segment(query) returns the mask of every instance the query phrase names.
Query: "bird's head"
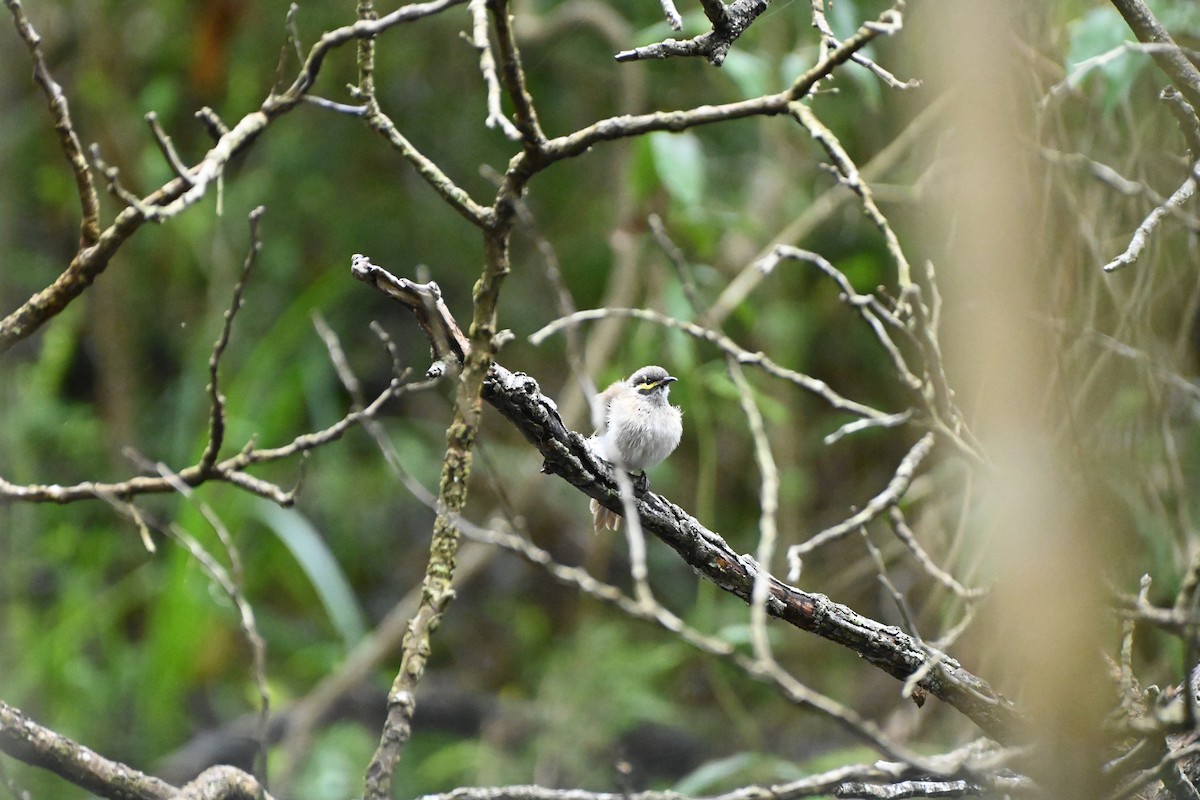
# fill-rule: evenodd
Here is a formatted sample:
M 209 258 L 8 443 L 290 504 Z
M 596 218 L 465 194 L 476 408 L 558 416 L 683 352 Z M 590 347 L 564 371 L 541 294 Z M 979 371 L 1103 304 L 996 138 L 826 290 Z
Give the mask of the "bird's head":
M 673 377 L 661 366 L 649 365 L 637 370 L 628 380 L 628 385 L 640 394 L 647 396 L 660 396 L 665 400 L 669 392 L 670 384 L 678 380 Z

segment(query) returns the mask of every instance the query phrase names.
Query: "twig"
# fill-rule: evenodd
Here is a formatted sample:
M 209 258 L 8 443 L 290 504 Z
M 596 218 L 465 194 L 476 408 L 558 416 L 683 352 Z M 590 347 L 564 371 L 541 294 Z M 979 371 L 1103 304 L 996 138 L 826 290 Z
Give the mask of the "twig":
M 257 775 L 265 785 L 267 781 L 267 735 L 270 718 L 270 700 L 266 671 L 266 643 L 258 629 L 253 609 L 244 592 L 244 576 L 240 554 L 225 525 L 211 507 L 197 499 L 192 488 L 182 483 L 164 464 L 157 464 L 157 469 L 162 476 L 171 482 L 174 488 L 198 509 L 217 535 L 224 549 L 230 565 L 228 571 L 192 536 L 179 525 L 172 524 L 167 530 L 180 541 L 211 578 L 225 593 L 238 611 L 240 628 L 252 653 L 252 673 L 259 696 L 259 708 L 257 738 Z
M 658 43 L 619 52 L 615 57 L 618 62 L 675 57 L 705 57 L 713 66 L 721 66 L 731 46 L 767 8 L 767 0 L 735 0 L 714 13 L 713 9 L 723 5 L 719 2 L 705 2 L 704 8 L 714 26 L 712 30 L 688 40 L 666 39 Z M 669 0 L 660 0 L 672 28 L 677 31 L 682 29 L 682 20 L 676 25 L 671 12 L 678 16 Z
M 120 180 L 120 171 L 118 167 L 110 165 L 102 158 L 98 144 L 93 143 L 90 148 L 90 154 L 97 167 L 104 176 L 108 185 L 109 192 L 134 210 L 145 219 L 158 222 L 163 219 L 154 205 L 145 202 L 136 194 L 125 187 Z M 184 181 L 188 186 L 192 183 L 190 178 Z
M 219 379 L 219 365 L 230 339 L 234 320 L 242 305 L 244 291 L 252 269 L 262 248 L 260 233 L 260 220 L 266 208 L 259 206 L 250 212 L 249 216 L 251 241 L 241 274 L 235 285 L 230 307 L 224 312 L 222 329 L 214 345 L 208 362 L 209 382 L 206 388 L 211 406 L 208 443 L 198 464 L 202 471 L 211 469 L 215 463 L 224 440 L 225 428 L 225 399 L 220 390 Z
M 1163 217 L 1189 199 L 1194 194 L 1197 184 L 1196 174 L 1200 166 L 1200 161 L 1191 164 L 1187 178 L 1169 198 L 1150 212 L 1135 231 L 1125 251 L 1103 266 L 1103 271 L 1112 272 L 1134 262 L 1142 253 L 1148 243 L 1149 237 Z
M 885 561 L 878 547 L 872 542 L 865 526 L 858 526 L 858 531 L 875 566 L 877 579 L 891 597 L 896 607 L 907 633 L 923 648 L 924 643 L 916 625 L 916 618 L 903 594 L 895 585 L 888 575 Z
M 418 174 L 452 208 L 468 221 L 479 227 L 485 227 L 491 224 L 492 212 L 475 201 L 466 190 L 457 185 L 440 167 L 412 144 L 397 128 L 391 118 L 384 113 L 373 100 L 368 100 L 364 119 L 368 127 L 380 134 L 401 156 L 411 164 Z
M 876 428 L 894 428 L 905 424 L 911 420 L 913 416 L 912 408 L 904 411 L 878 418 L 857 419 L 844 424 L 823 438 L 823 444 L 832 445 L 844 437 L 865 430 Z
M 619 499 L 608 464 L 596 458 L 583 436 L 566 428 L 553 401 L 543 396 L 534 379 L 511 373 L 494 363 L 483 382 L 483 398 L 519 429 L 544 457 L 543 470 L 557 475 L 614 511 Z M 766 606 L 770 615 L 849 647 L 902 681 L 928 659 L 926 654 L 901 632 L 859 615 L 821 595 L 804 592 L 772 577 Z M 637 509 L 643 528 L 674 549 L 692 567 L 723 590 L 749 602 L 760 567 L 737 553 L 717 534 L 709 530 L 677 506 L 652 491 L 638 498 Z M 981 680 L 948 659 L 921 683 L 923 689 L 960 709 L 990 735 L 1001 741 L 1011 740 L 1025 726 L 1017 709 Z M 368 280 L 382 292 L 385 285 L 399 285 L 401 280 L 377 267 Z M 444 332 L 430 337 L 436 359 L 447 355 L 436 350 L 436 343 L 452 338 Z M 452 317 L 439 322 L 443 328 L 453 323 Z
M 784 245 L 778 245 L 757 266 L 762 273 L 771 272 L 780 261 L 786 259 L 811 263 L 836 282 L 841 290 L 841 299 L 849 306 L 855 309 L 872 330 L 892 362 L 898 377 L 905 386 L 912 390 L 920 390 L 924 384 L 909 368 L 903 355 L 884 326 L 885 320 L 893 330 L 909 333 L 904 325 L 874 295 L 858 293 L 843 273 L 822 256 L 811 251 Z
M 859 196 L 865 213 L 883 235 L 887 249 L 897 268 L 897 278 L 902 300 L 909 294 L 913 285 L 912 269 L 897 236 L 875 202 L 870 186 L 862 179 L 857 167 L 842 146 L 839 140 L 816 116 L 808 105 L 796 101 L 788 107 L 792 115 L 827 152 L 846 186 Z
M 903 511 L 897 506 L 893 505 L 888 511 L 890 521 L 893 531 L 913 556 L 926 574 L 964 600 L 975 600 L 987 594 L 987 590 L 982 588 L 968 588 L 935 564 L 932 559 L 921 546 L 905 519 Z
M 601 142 L 634 137 L 655 131 L 678 132 L 693 127 L 761 115 L 775 115 L 787 113 L 789 104 L 807 95 L 817 83 L 875 39 L 891 31 L 890 27 L 869 23 L 864 25 L 838 48 L 827 54 L 816 64 L 796 79 L 789 88 L 779 93 L 741 101 L 717 105 L 705 105 L 686 110 L 658 112 L 639 115 L 626 115 L 605 119 L 572 133 L 549 140 L 534 161 L 527 152 L 517 156 L 509 170 L 521 174 L 527 174 L 560 160 L 577 156 Z
M 79 246 L 80 250 L 94 245 L 100 237 L 99 202 L 93 177 L 71 117 L 67 98 L 59 84 L 55 81 L 46 64 L 41 46 L 41 38 L 26 16 L 20 0 L 4 0 L 10 11 L 18 33 L 28 48 L 33 64 L 33 76 L 45 95 L 62 150 L 72 170 L 82 210 Z
M 779 365 L 761 352 L 750 352 L 739 346 L 728 337 L 711 329 L 663 315 L 652 310 L 635 308 L 606 308 L 578 312 L 551 322 L 530 336 L 529 341 L 536 346 L 565 328 L 585 322 L 613 317 L 624 317 L 638 319 L 681 331 L 712 344 L 741 363 L 756 366 L 773 376 L 789 382 L 823 399 L 835 409 L 866 418 L 882 420 L 887 414 L 841 396 L 823 381 Z
M 479 54 L 480 69 L 487 91 L 487 115 L 484 124 L 489 128 L 499 127 L 510 140 L 519 141 L 523 135 L 504 113 L 502 105 L 501 90 L 488 31 L 488 19 L 487 0 L 470 0 L 469 7 L 473 22 L 470 42 Z
M 804 686 L 778 667 L 773 660 L 747 656 L 723 640 L 706 635 L 691 626 L 656 601 L 647 602 L 630 597 L 616 587 L 597 580 L 584 569 L 560 564 L 547 552 L 525 538 L 509 532 L 475 525 L 465 520 L 460 520 L 464 534 L 475 540 L 500 547 L 547 571 L 554 579 L 587 595 L 617 608 L 631 617 L 653 623 L 701 651 L 730 661 L 747 675 L 776 689 L 791 703 L 814 710 L 847 730 L 857 738 L 886 753 L 910 763 L 930 764 L 893 741 L 871 722 L 829 697 Z
M 448 357 L 458 362 L 464 361 L 470 349 L 470 343 L 445 305 L 440 288 L 435 282 L 420 284 L 404 278 L 397 278 L 385 269 L 374 264 L 364 255 L 356 254 L 352 257 L 351 268 L 352 276 L 405 305 L 414 315 L 425 336 L 430 341 L 432 357 L 436 362 Z
M 759 540 L 755 555 L 759 569 L 756 575 L 750 599 L 752 640 L 756 658 L 764 662 L 774 662 L 766 627 L 768 618 L 766 606 L 769 589 L 769 577 L 778 537 L 777 514 L 778 510 L 779 476 L 761 413 L 753 397 L 752 389 L 740 365 L 733 358 L 727 358 L 727 368 L 738 391 L 740 402 L 750 430 L 756 462 L 760 473 L 760 505 Z
M 918 79 L 902 81 L 895 77 L 892 73 L 861 53 L 853 55 L 853 61 L 869 70 L 893 89 L 906 90 L 920 87 L 922 82 Z M 824 10 L 825 0 L 811 0 L 812 20 L 812 25 L 820 34 L 823 48 L 827 50 L 835 49 L 841 42 L 835 35 L 827 20 Z M 903 11 L 904 3 L 897 3 L 894 7 L 897 12 Z
M 524 151 L 536 157 L 542 150 L 547 140 L 540 123 L 525 77 L 507 0 L 492 0 L 488 4 L 491 8 L 496 34 L 496 42 L 499 59 L 499 76 L 514 107 L 516 121 L 515 126 L 520 133 Z
M 1180 50 L 1170 35 L 1142 0 L 1112 0 L 1113 4 L 1121 14 L 1138 39 L 1143 43 L 1168 45 L 1169 49 L 1152 54 L 1155 61 L 1176 87 L 1194 107 L 1200 107 L 1200 72 Z
M 84 789 L 111 800 L 272 800 L 270 796 L 253 777 L 233 767 L 221 766 L 208 769 L 181 790 L 161 780 L 104 757 L 86 747 L 39 724 L 5 702 L 0 701 L 0 750 L 27 764 L 47 770 Z
M 147 113 L 145 117 L 150 127 L 160 151 L 177 176 L 190 184 L 189 169 L 183 162 L 175 148 L 172 140 L 162 127 L 155 112 L 151 111 Z
M 675 5 L 674 0 L 659 0 L 665 18 L 671 28 L 676 31 L 682 30 L 682 19 Z
M 363 411 L 353 411 L 327 428 L 298 436 L 286 445 L 274 448 L 259 448 L 253 441 L 237 454 L 217 463 L 210 470 L 202 470 L 196 465 L 176 471 L 175 476 L 187 486 L 196 487 L 210 480 L 221 480 L 238 486 L 285 506 L 294 503 L 294 495 L 244 473 L 247 467 L 301 455 L 338 439 L 354 426 L 377 414 L 387 401 L 406 391 L 405 387 L 392 385 L 386 388 Z M 118 483 L 108 483 L 88 481 L 68 486 L 35 484 L 19 485 L 0 477 L 0 501 L 42 502 L 63 504 L 107 496 L 126 499 L 139 495 L 167 493 L 175 490 L 171 482 L 160 476 L 138 476 Z
M 648 216 L 647 220 L 652 236 L 667 257 L 674 269 L 685 295 L 695 314 L 700 316 L 703 312 L 705 305 L 701 298 L 686 257 L 677 244 L 670 238 L 662 218 L 657 214 L 652 213 Z M 712 325 L 715 330 L 720 325 Z
M 919 465 L 932 448 L 935 440 L 932 433 L 926 433 L 913 446 L 901 461 L 885 489 L 869 501 L 864 508 L 843 521 L 820 532 L 801 544 L 794 545 L 788 549 L 789 578 L 795 580 L 800 573 L 801 559 L 821 546 L 838 539 L 866 524 L 900 501 L 911 482 Z
M 214 110 L 208 106 L 204 106 L 195 112 L 194 116 L 204 127 L 214 141 L 219 141 L 221 138 L 229 133 L 229 128 L 220 118 Z
M 1195 107 L 1185 99 L 1179 91 L 1173 87 L 1166 87 L 1160 93 L 1160 99 L 1166 103 L 1168 109 L 1177 120 L 1182 134 L 1194 159 L 1200 159 L 1200 124 Z M 1200 57 L 1199 53 L 1192 57 Z
M 284 30 L 286 35 L 278 57 L 275 78 L 275 86 L 279 86 L 283 81 L 283 76 L 288 56 L 288 49 L 290 45 L 298 62 L 303 62 L 304 55 L 301 47 L 297 21 L 299 5 L 293 1 L 289 6 L 285 16 Z
M 814 231 L 853 195 L 839 182 L 826 190 L 797 217 L 781 231 L 728 283 L 703 319 L 704 324 L 720 325 L 770 273 L 762 272 L 762 266 L 778 245 L 798 244 Z M 895 138 L 860 169 L 860 177 L 868 183 L 881 177 L 902 161 L 915 146 L 926 141 L 930 129 L 950 105 L 953 94 L 948 92 L 939 96 L 925 109 Z
M 899 294 L 896 312 L 897 317 L 912 320 L 913 338 L 923 357 L 926 379 L 919 382 L 924 390 L 923 397 L 930 413 L 944 433 L 967 455 L 975 460 L 981 460 L 981 448 L 972 436 L 955 404 L 946 374 L 937 333 L 928 320 L 929 312 L 921 297 L 920 287 L 913 279 L 911 266 L 891 225 L 876 203 L 870 186 L 863 180 L 856 166 L 837 138 L 804 103 L 796 102 L 789 105 L 790 112 L 826 150 L 843 181 L 860 199 L 865 214 L 882 233 L 888 251 L 896 265 Z
M 365 117 L 368 113 L 368 109 L 366 105 L 353 105 L 341 103 L 310 94 L 305 96 L 304 102 L 329 111 L 359 118 Z

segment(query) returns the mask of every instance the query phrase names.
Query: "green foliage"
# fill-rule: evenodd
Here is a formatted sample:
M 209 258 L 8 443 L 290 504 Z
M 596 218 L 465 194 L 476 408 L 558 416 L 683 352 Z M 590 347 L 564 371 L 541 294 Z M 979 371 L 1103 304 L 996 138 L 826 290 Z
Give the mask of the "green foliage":
M 325 730 L 315 743 L 308 761 L 300 775 L 299 784 L 306 788 L 306 796 L 316 800 L 342 800 L 361 792 L 362 764 L 367 763 L 377 743 L 377 738 L 359 725 L 348 723 L 336 723 Z
M 264 500 L 259 500 L 255 505 L 254 513 L 279 537 L 310 581 L 320 598 L 324 610 L 348 650 L 366 634 L 364 615 L 354 596 L 352 588 L 338 563 L 310 521 L 295 509 L 282 509 Z
M 252 441 L 275 447 L 340 420 L 351 405 L 311 321 L 319 313 L 337 334 L 369 400 L 392 379 L 391 357 L 366 325 L 377 319 L 392 336 L 403 366 L 422 374 L 428 349 L 412 319 L 349 278 L 350 254 L 364 252 L 399 275 L 434 278 L 462 322 L 481 259 L 481 238 L 360 121 L 312 106 L 281 119 L 229 169 L 219 192 L 170 222 L 138 231 L 88 293 L 25 344 L 0 358 L 0 476 L 20 484 L 124 479 L 140 470 L 125 448 L 177 469 L 198 459 L 209 434 L 208 359 L 248 246 L 247 211 L 265 204 L 264 247 L 219 370 L 228 427 L 223 457 Z M 518 734 L 418 732 L 402 764 L 397 791 L 406 797 L 473 783 L 522 783 L 546 776 L 562 785 L 610 788 L 621 739 L 651 723 L 683 728 L 704 741 L 703 765 L 657 781 L 684 793 L 712 793 L 751 781 L 780 781 L 866 758 L 842 733 L 663 632 L 577 598 L 541 572 L 500 555 L 462 588 L 436 640 L 430 671 L 450 684 L 502 701 Z M 176 540 L 156 535 L 157 553 L 147 553 L 134 526 L 103 499 L 63 506 L 0 505 L 0 697 L 97 750 L 147 770 L 197 734 L 257 709 L 250 657 L 234 605 Z M 656 213 L 683 254 L 703 307 L 711 302 L 832 185 L 821 150 L 783 116 L 608 143 L 539 177 L 526 198 L 539 232 L 554 248 L 565 285 L 581 308 L 618 300 L 687 320 L 701 317 L 644 221 Z M 357 429 L 307 459 L 261 467 L 255 474 L 289 488 L 302 479 L 297 509 L 282 511 L 230 486 L 204 485 L 191 503 L 175 495 L 138 500 L 149 518 L 188 531 L 226 567 L 231 560 L 197 504 L 212 507 L 238 546 L 246 594 L 268 646 L 268 679 L 277 709 L 307 694 L 421 578 L 433 512 L 402 488 L 369 437 Z M 86 143 L 96 141 L 130 187 L 146 192 L 171 176 L 141 117 L 153 109 L 189 162 L 212 145 L 190 114 L 208 104 L 230 123 L 263 100 L 274 82 L 287 3 L 238 4 L 214 54 L 194 32 L 220 4 L 108 2 L 80 9 L 28 2 Z M 732 102 L 786 87 L 820 55 L 804 13 L 775 5 L 715 70 L 698 60 L 616 66 L 609 42 L 584 22 L 522 44 L 532 89 L 552 136 L 612 114 Z M 1092 467 L 1108 501 L 1130 521 L 1125 563 L 1151 573 L 1164 597 L 1178 586 L 1189 500 L 1161 476 L 1175 457 L 1186 488 L 1200 480 L 1199 435 L 1152 375 L 1111 367 L 1095 347 L 1077 345 L 1062 366 L 1065 382 L 1102 372 L 1079 407 L 1092 414 L 1106 463 Z M 759 477 L 738 395 L 719 349 L 682 333 L 630 321 L 591 365 L 600 385 L 647 363 L 661 363 L 681 378 L 670 397 L 685 410 L 682 447 L 650 476 L 655 486 L 747 553 L 757 537 Z M 61 274 L 77 239 L 78 200 L 10 25 L 0 34 L 0 86 L 6 99 L 0 131 L 0 303 L 6 313 Z M 456 38 L 470 20 L 462 9 L 379 40 L 380 97 L 403 131 L 480 200 L 515 146 L 483 123 L 485 98 L 474 51 Z M 780 264 L 723 323 L 721 330 L 747 349 L 819 378 L 847 396 L 894 412 L 910 402 L 873 335 L 810 264 Z M 907 442 L 878 430 L 825 447 L 821 439 L 848 419 L 792 385 L 753 371 L 749 376 L 780 466 L 780 532 L 787 544 L 803 540 L 883 488 Z M 544 474 L 521 437 L 493 414 L 485 419 L 472 487 L 472 520 L 515 519 L 560 559 L 628 588 L 623 539 L 590 534 L 583 497 Z M 1182 150 L 1142 85 L 1162 83 L 1146 54 L 1126 52 L 1083 74 L 1060 115 L 1065 138 L 1139 176 L 1154 173 L 1163 149 Z M 848 66 L 812 101 L 861 167 L 906 128 L 925 94 L 899 100 L 863 67 Z M 537 249 L 521 233 L 499 319 L 519 336 L 499 358 L 556 389 L 567 386 L 562 340 L 534 349 L 520 338 L 558 316 L 558 299 Z M 437 484 L 452 389 L 446 384 L 392 402 L 380 421 L 404 469 L 428 489 Z M 746 608 L 649 542 L 654 592 L 698 630 L 746 648 Z M 318 731 L 295 794 L 320 800 L 354 796 L 378 731 L 345 720 Z M 880 233 L 851 205 L 796 243 L 825 253 L 860 292 L 894 283 Z M 1098 330 L 1121 315 L 1123 290 L 1179 320 L 1180 287 L 1194 284 L 1194 259 L 1171 243 L 1160 290 L 1103 287 L 1071 274 Z M 1067 72 L 1132 38 L 1111 8 L 1075 3 L 1054 28 Z M 878 698 L 869 668 L 816 649 L 780 627 L 770 640 L 806 682 Z M 804 581 L 859 609 L 878 608 L 881 594 L 857 544 L 805 565 Z M 975 553 L 951 544 L 969 488 L 959 471 L 929 469 L 916 511 L 936 488 L 955 502 L 928 511 L 952 567 L 970 566 Z M 1089 176 L 1065 175 L 1073 218 L 1047 220 L 1049 242 L 1114 202 Z M 631 47 L 670 35 L 654 3 L 620 3 Z M 325 27 L 349 22 L 352 5 L 301 5 L 297 24 L 305 47 Z M 329 55 L 318 93 L 344 102 L 354 63 L 348 49 Z M 899 192 L 879 196 L 903 235 L 921 233 L 920 210 Z M 885 183 L 918 182 L 937 137 L 925 137 Z M 881 4 L 836 0 L 829 21 L 844 36 Z M 40 772 L 11 770 L 34 797 L 77 796 Z M 1158 3 L 1168 28 L 1200 26 L 1195 3 Z M 1170 679 L 1175 642 L 1153 640 L 1139 656 Z M 937 595 L 924 608 L 931 629 L 956 620 L 961 608 Z M 1141 317 L 1147 351 L 1170 351 L 1179 330 L 1158 331 Z M 518 14 L 552 15 L 570 3 L 519 5 Z M 688 32 L 704 30 L 703 14 L 683 8 Z M 389 685 L 394 659 L 373 675 L 372 689 Z M 1164 427 L 1177 433 L 1178 455 L 1157 438 Z M 602 339 L 600 324 L 581 329 L 585 345 Z M 935 735 L 952 726 L 930 712 Z M 1125 212 L 1132 231 L 1145 208 Z M 105 196 L 105 221 L 120 208 Z

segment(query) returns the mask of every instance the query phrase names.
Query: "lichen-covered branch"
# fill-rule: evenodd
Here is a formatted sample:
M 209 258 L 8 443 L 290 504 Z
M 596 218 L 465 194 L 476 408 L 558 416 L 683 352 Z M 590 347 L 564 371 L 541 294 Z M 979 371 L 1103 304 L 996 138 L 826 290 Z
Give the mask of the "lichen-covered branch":
M 453 596 L 452 585 L 461 535 L 457 521 L 466 504 L 474 446 L 482 410 L 481 394 L 485 376 L 491 371 L 496 344 L 497 308 L 501 286 L 511 269 L 508 246 L 514 215 L 512 197 L 520 194 L 522 183 L 508 178 L 501 185 L 484 237 L 484 266 L 472 296 L 473 315 L 468 346 L 456 392 L 453 420 L 448 428 L 436 506 L 437 510 L 419 607 L 412 619 L 402 646 L 401 665 L 389 692 L 386 717 L 379 743 L 366 772 L 364 797 L 370 800 L 389 798 L 394 767 L 411 735 L 412 721 L 416 708 L 415 693 L 430 653 L 431 637 Z M 434 305 L 432 320 L 441 320 L 441 333 L 429 339 L 437 360 L 449 354 L 438 351 L 440 345 L 454 341 L 461 343 L 461 332 L 456 337 L 457 326 L 444 323 L 450 316 L 444 305 Z M 382 280 L 382 269 L 368 270 L 365 261 L 356 259 L 353 274 L 361 279 Z M 427 313 L 428 303 L 418 302 Z

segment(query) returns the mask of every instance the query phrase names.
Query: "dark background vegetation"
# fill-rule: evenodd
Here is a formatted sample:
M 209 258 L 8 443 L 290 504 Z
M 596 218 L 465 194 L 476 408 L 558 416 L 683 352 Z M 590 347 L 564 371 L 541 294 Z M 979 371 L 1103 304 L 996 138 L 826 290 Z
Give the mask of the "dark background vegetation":
M 398 274 L 437 280 L 452 310 L 465 319 L 481 256 L 478 235 L 357 120 L 308 106 L 276 123 L 194 210 L 133 236 L 92 289 L 0 363 L 0 475 L 17 484 L 123 479 L 137 470 L 125 449 L 172 466 L 195 462 L 207 437 L 206 363 L 249 241 L 245 214 L 263 204 L 263 249 L 222 367 L 232 446 L 280 443 L 341 418 L 349 402 L 311 320 L 319 314 L 339 336 L 369 395 L 391 380 L 391 362 L 366 323 L 378 319 L 418 373 L 428 365 L 427 344 L 407 314 L 349 277 L 350 255 L 363 252 Z M 533 782 L 600 789 L 618 785 L 614 763 L 633 761 L 636 785 L 706 792 L 749 782 L 777 781 L 865 756 L 841 731 L 671 637 L 578 595 L 509 555 L 497 551 L 463 584 L 439 631 L 397 791 L 405 797 L 459 786 Z M 66 505 L 0 504 L 0 695 L 41 722 L 115 759 L 154 770 L 196 736 L 256 710 L 256 690 L 235 611 L 181 547 L 164 538 L 150 555 L 132 526 L 103 501 Z M 607 144 L 538 178 L 527 198 L 537 229 L 519 231 L 499 319 L 517 335 L 499 357 L 562 399 L 573 395 L 563 336 L 535 348 L 525 338 L 560 313 L 535 236 L 551 242 L 576 306 L 631 305 L 693 318 L 678 276 L 648 230 L 655 213 L 687 257 L 701 296 L 709 302 L 832 183 L 823 152 L 789 119 L 752 119 Z M 1143 571 L 1171 598 L 1195 531 L 1190 489 L 1200 468 L 1194 401 L 1168 392 L 1143 362 L 1113 357 L 1085 332 L 1112 333 L 1185 377 L 1195 374 L 1195 218 L 1172 222 L 1145 262 L 1112 279 L 1099 274 L 1152 204 L 1121 195 L 1074 164 L 1053 164 L 1046 187 L 1044 306 L 1029 314 L 1053 338 L 1062 320 L 1076 333 L 1047 382 L 1069 385 L 1085 416 L 1062 443 L 1086 449 L 1097 496 L 1119 535 L 1107 556 L 1113 585 L 1130 592 Z M 224 484 L 198 491 L 233 533 L 245 563 L 246 590 L 268 644 L 268 683 L 276 709 L 304 696 L 421 578 L 433 512 L 398 484 L 367 435 L 357 429 L 308 460 L 297 507 L 283 511 Z M 28 2 L 80 131 L 140 194 L 171 178 L 142 117 L 154 110 L 186 160 L 199 159 L 212 141 L 191 115 L 206 104 L 229 122 L 258 105 L 278 74 L 293 75 L 281 2 Z M 560 134 L 612 114 L 724 102 L 782 88 L 818 55 L 807 4 L 776 1 L 717 70 L 699 59 L 617 64 L 613 52 L 667 35 L 656 2 L 527 1 L 517 6 L 526 70 L 547 131 Z M 720 352 L 681 334 L 632 321 L 583 328 L 612 338 L 587 367 L 600 386 L 651 362 L 681 377 L 670 397 L 685 410 L 684 444 L 652 477 L 653 485 L 745 553 L 757 542 L 759 480 L 749 436 Z M 7 313 L 58 275 L 76 248 L 78 204 L 21 43 L 7 23 L 0 32 L 0 307 Z M 484 94 L 465 7 L 392 33 L 378 52 L 379 99 L 413 142 L 476 196 L 487 196 L 513 145 L 483 124 Z M 780 533 L 790 545 L 841 519 L 883 487 L 912 440 L 881 430 L 822 444 L 846 418 L 785 383 L 754 379 L 781 473 Z M 866 330 L 813 269 L 785 263 L 725 323 L 735 340 L 886 411 L 908 404 Z M 1155 96 L 1164 81 L 1145 54 L 1125 53 L 1035 110 L 1040 138 L 1029 149 L 1083 152 L 1168 195 L 1180 181 L 1185 145 Z M 619 584 L 628 580 L 623 538 L 591 533 L 585 497 L 539 471 L 540 458 L 509 425 L 486 410 L 467 515 L 522 517 L 536 543 Z M 920 711 L 898 698 L 895 681 L 826 641 L 777 630 L 776 656 L 803 679 L 898 733 L 920 729 L 922 742 L 950 748 L 971 725 L 937 702 Z M 933 88 L 891 91 L 862 68 L 847 67 L 811 103 L 862 166 L 935 101 Z M 1021 48 L 1030 84 L 1043 96 L 1076 63 L 1133 37 L 1106 3 L 1071 0 L 1031 11 Z M 298 795 L 318 799 L 353 795 L 374 745 L 394 664 L 385 664 L 357 707 L 320 731 Z M 931 549 L 965 581 L 983 581 L 988 572 L 958 528 L 963 469 L 952 460 L 928 465 L 910 501 Z M 738 643 L 748 635 L 747 611 L 651 541 L 650 567 L 658 598 L 697 627 Z M 405 466 L 426 488 L 435 486 L 453 389 L 449 382 L 391 403 L 382 421 Z M 882 239 L 850 201 L 797 242 L 833 260 L 862 291 L 893 281 Z M 880 620 L 898 621 L 857 536 L 809 558 L 801 583 Z M 924 189 L 938 180 L 939 138 L 923 135 L 878 183 L 879 198 L 901 237 L 921 241 Z M 880 545 L 923 623 L 935 629 L 962 613 L 885 540 Z M 912 3 L 906 32 L 873 45 L 870 55 L 903 78 L 919 77 L 923 2 Z M 1178 681 L 1179 644 L 1151 633 L 1138 643 L 1147 681 Z M 143 508 L 216 546 L 195 505 L 174 495 L 143 499 Z M 301 44 L 353 18 L 353 3 L 300 5 Z M 348 48 L 329 58 L 315 91 L 336 99 L 357 76 Z M 980 624 L 953 653 L 983 676 L 997 644 Z M 869 0 L 836 0 L 830 18 L 842 36 L 886 6 Z M 1200 15 L 1189 2 L 1155 6 L 1183 44 L 1200 32 Z M 54 777 L 5 765 L 37 798 L 70 794 Z M 262 471 L 286 487 L 299 475 L 294 460 Z M 922 241 L 912 260 L 939 259 L 938 243 Z M 590 427 L 576 399 L 572 427 Z M 105 195 L 105 219 L 120 207 Z

